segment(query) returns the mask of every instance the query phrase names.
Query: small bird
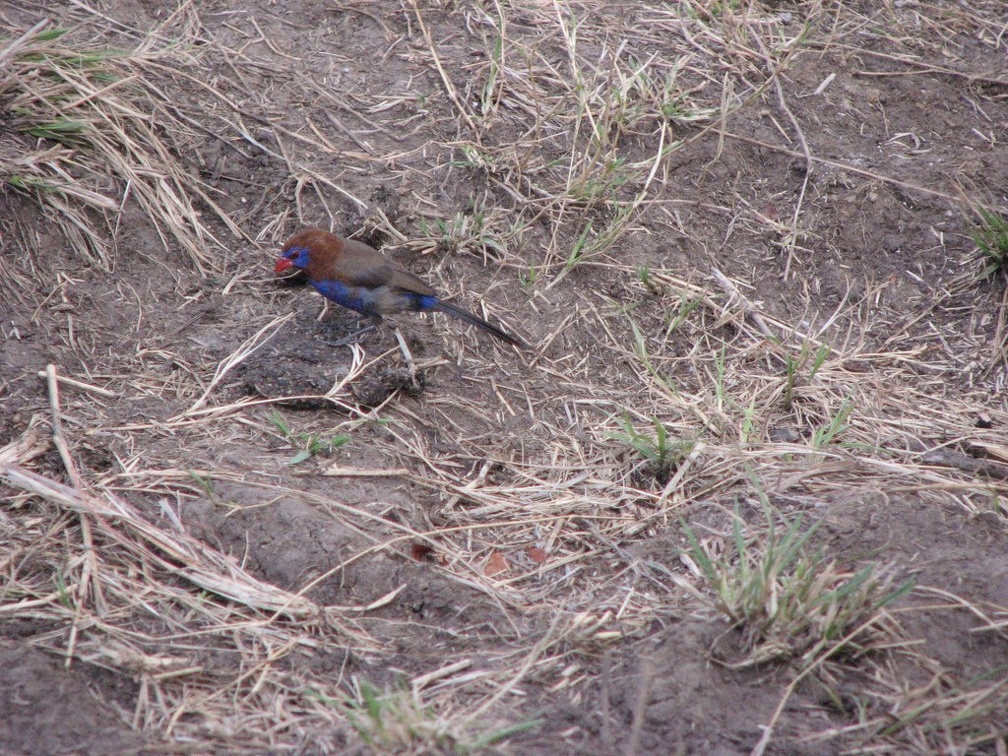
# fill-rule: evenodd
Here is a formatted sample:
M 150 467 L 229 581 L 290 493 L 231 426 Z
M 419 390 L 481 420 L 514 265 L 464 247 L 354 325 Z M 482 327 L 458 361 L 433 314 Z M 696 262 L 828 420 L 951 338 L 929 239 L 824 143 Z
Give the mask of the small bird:
M 299 231 L 287 240 L 275 265 L 275 274 L 280 275 L 293 269 L 305 271 L 312 286 L 325 297 L 343 306 L 380 320 L 384 315 L 407 311 L 440 311 L 480 328 L 506 343 L 523 348 L 527 346 L 524 342 L 477 316 L 438 298 L 433 290 L 418 277 L 396 265 L 377 250 L 361 242 L 341 238 L 321 229 L 310 228 Z

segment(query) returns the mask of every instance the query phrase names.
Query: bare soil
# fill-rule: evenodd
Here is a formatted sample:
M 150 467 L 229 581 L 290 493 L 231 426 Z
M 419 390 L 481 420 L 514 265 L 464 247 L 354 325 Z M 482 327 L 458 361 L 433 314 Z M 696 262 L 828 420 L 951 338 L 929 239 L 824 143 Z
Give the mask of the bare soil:
M 1008 56 L 1003 3 L 727 3 L 209 2 L 173 11 L 157 3 L 110 0 L 64 9 L 72 40 L 130 49 L 181 44 L 149 78 L 189 125 L 162 133 L 173 155 L 218 207 L 196 202 L 208 230 L 205 264 L 188 255 L 127 196 L 121 214 L 108 216 L 109 266 L 84 262 L 33 198 L 6 185 L 0 196 L 0 443 L 3 459 L 98 501 L 121 500 L 138 519 L 192 545 L 184 557 L 142 537 L 129 518 L 88 514 L 12 483 L 1 489 L 0 749 L 5 753 L 416 752 L 587 753 L 1004 753 L 1008 736 L 1008 411 L 1004 277 L 985 278 L 973 234 L 977 206 L 1008 212 Z M 732 548 L 732 513 L 737 507 L 754 538 L 765 529 L 763 498 L 781 517 L 821 523 L 812 546 L 851 573 L 872 562 L 917 585 L 841 651 L 755 663 L 685 553 L 687 524 L 715 551 Z M 357 318 L 300 286 L 273 280 L 272 263 L 284 238 L 306 224 L 373 242 L 455 301 L 523 336 L 534 348 L 522 354 L 442 316 L 401 316 L 362 336 L 357 347 L 330 345 L 358 328 Z M 624 417 L 646 432 L 654 416 L 695 451 L 659 481 L 618 434 Z M 212 552 L 239 574 L 307 602 L 304 615 L 215 591 L 192 565 Z M 365 701 L 367 684 L 410 702 L 384 733 L 354 723 L 347 701 Z M 14 38 L 47 15 L 39 4 L 17 2 L 0 10 L 0 37 Z M 79 384 L 60 383 L 59 413 L 77 481 L 54 446 L 49 366 Z M 614 236 L 567 266 L 580 237 L 598 240 L 610 228 Z M 640 82 L 607 110 L 598 104 L 637 72 Z M 680 98 L 663 115 L 653 100 L 667 81 Z M 821 443 L 820 430 L 849 410 L 835 441 Z M 830 348 L 821 369 L 809 367 L 821 343 Z M 479 737 L 527 723 L 488 745 Z M 788 355 L 799 379 L 787 389 Z M 315 438 L 312 456 L 290 463 Z

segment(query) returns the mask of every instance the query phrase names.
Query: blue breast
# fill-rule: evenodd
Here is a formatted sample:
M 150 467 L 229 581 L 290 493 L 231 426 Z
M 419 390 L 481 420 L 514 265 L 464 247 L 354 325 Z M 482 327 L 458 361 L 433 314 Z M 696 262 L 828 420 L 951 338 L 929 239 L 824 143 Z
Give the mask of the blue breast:
M 312 281 L 313 286 L 325 297 L 341 305 L 366 315 L 382 315 L 376 306 L 378 295 L 378 291 L 363 287 L 349 286 L 341 282 L 330 280 Z

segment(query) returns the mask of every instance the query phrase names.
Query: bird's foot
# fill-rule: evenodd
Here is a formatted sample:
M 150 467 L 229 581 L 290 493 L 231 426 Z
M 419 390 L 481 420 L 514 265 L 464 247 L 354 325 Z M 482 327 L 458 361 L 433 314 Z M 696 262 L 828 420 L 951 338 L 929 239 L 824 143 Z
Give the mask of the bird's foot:
M 340 339 L 335 341 L 330 341 L 328 339 L 325 343 L 330 346 L 334 347 L 351 345 L 357 342 L 360 336 L 376 328 L 379 324 L 379 322 L 375 322 L 363 327 Z

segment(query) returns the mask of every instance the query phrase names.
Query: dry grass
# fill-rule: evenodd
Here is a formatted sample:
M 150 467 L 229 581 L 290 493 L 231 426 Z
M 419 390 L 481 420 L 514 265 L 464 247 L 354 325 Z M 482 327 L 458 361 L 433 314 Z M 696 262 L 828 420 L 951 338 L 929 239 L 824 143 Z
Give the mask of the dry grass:
M 385 753 L 488 748 L 532 718 L 519 707 L 527 688 L 578 697 L 597 680 L 585 658 L 645 632 L 678 610 L 712 616 L 710 579 L 773 555 L 763 522 L 739 520 L 736 511 L 763 512 L 786 533 L 796 514 L 864 495 L 907 496 L 1005 523 L 1008 406 L 990 399 L 1005 382 L 1002 359 L 978 333 L 929 343 L 918 328 L 927 312 L 887 321 L 877 308 L 883 284 L 851 287 L 827 313 L 817 308 L 815 286 L 794 284 L 801 312 L 766 306 L 739 270 L 669 268 L 668 247 L 702 235 L 684 219 L 713 218 L 724 250 L 753 235 L 772 234 L 788 282 L 813 253 L 807 172 L 782 219 L 728 188 L 721 197 L 681 197 L 685 149 L 708 142 L 712 166 L 728 143 L 753 141 L 732 116 L 771 103 L 789 140 L 763 147 L 812 168 L 908 191 L 907 181 L 814 154 L 795 113 L 788 77 L 799 49 L 858 48 L 882 21 L 841 4 L 808 3 L 788 22 L 780 12 L 693 0 L 673 5 L 449 4 L 462 41 L 482 53 L 465 69 L 437 31 L 438 13 L 404 0 L 400 9 L 413 37 L 396 41 L 399 56 L 440 83 L 425 103 L 414 93 L 350 99 L 285 62 L 283 73 L 326 113 L 324 124 L 263 103 L 242 74 L 263 64 L 213 39 L 189 4 L 146 44 L 127 54 L 72 44 L 41 25 L 0 44 L 0 105 L 15 128 L 0 141 L 0 176 L 38 201 L 80 255 L 101 267 L 114 267 L 119 207 L 135 201 L 168 247 L 185 250 L 193 269 L 233 272 L 228 290 L 261 306 L 224 359 L 165 346 L 165 358 L 185 368 L 166 377 L 137 354 L 111 366 L 84 352 L 77 379 L 48 372 L 49 414 L 36 413 L 24 438 L 0 450 L 0 466 L 11 492 L 3 517 L 2 617 L 41 622 L 52 629 L 31 639 L 74 664 L 94 664 L 141 681 L 131 725 L 155 740 L 266 749 L 339 751 L 349 739 Z M 258 463 L 245 469 L 218 465 L 215 451 L 226 446 L 286 462 L 267 399 L 234 399 L 232 374 L 287 323 L 241 270 L 250 265 L 217 241 L 224 232 L 274 242 L 286 228 L 368 206 L 333 176 L 337 164 L 416 188 L 412 226 L 375 208 L 363 218 L 367 229 L 432 260 L 442 289 L 457 280 L 445 261 L 475 258 L 501 272 L 483 291 L 491 316 L 538 330 L 537 350 L 527 359 L 466 349 L 459 394 L 366 407 L 351 392 L 352 383 L 398 355 L 355 352 L 323 398 L 338 414 L 305 421 L 307 434 L 356 436 L 363 421 L 381 427 L 368 441 L 381 463 L 365 469 L 334 462 L 331 476 L 395 476 L 427 497 L 409 508 L 349 503 L 323 483 Z M 787 681 L 756 753 L 775 742 L 786 706 L 801 684 L 820 685 L 851 724 L 798 733 L 805 743 L 923 753 L 1003 748 L 1008 686 L 1005 676 L 964 687 L 909 640 L 901 613 L 969 610 L 1003 641 L 1007 610 L 947 594 L 939 606 L 892 608 L 885 600 L 907 576 L 883 558 L 882 575 L 841 623 L 827 601 L 820 617 L 767 630 L 785 581 L 762 584 L 756 612 L 727 615 L 746 624 L 746 665 L 788 657 Z M 430 671 L 400 673 L 401 690 L 378 691 L 356 673 L 317 675 L 290 660 L 338 647 L 350 658 L 383 659 L 393 648 L 366 619 L 395 600 L 396 591 L 359 606 L 321 606 L 306 596 L 323 581 L 370 559 L 401 556 L 413 543 L 428 547 L 445 579 L 499 607 L 498 641 Z M 177 514 L 179 502 L 213 499 L 213 484 L 224 480 L 261 490 L 271 502 L 292 495 L 348 525 L 363 544 L 295 591 L 280 590 L 186 532 Z M 287 175 L 288 206 L 256 203 L 258 214 L 231 221 L 180 154 L 202 128 L 266 156 Z M 797 551 L 794 558 L 808 577 L 790 618 L 861 574 Z M 226 59 L 235 76 L 227 87 L 169 68 L 187 49 L 158 46 L 179 28 L 210 49 L 193 66 Z M 917 19 L 934 32 L 962 25 L 992 45 L 998 4 L 952 9 L 945 28 L 923 10 Z M 113 400 L 127 395 L 171 400 L 179 410 L 155 421 L 114 419 Z M 72 449 L 90 442 L 128 449 L 106 473 L 78 469 Z M 650 560 L 632 549 L 673 531 L 679 544 Z M 463 209 L 434 199 L 455 183 L 472 190 Z M 864 681 L 854 714 L 842 691 L 854 669 Z M 447 361 L 414 362 L 403 356 L 413 371 L 448 374 Z M 949 393 L 970 355 L 975 382 Z M 462 354 L 457 332 L 439 324 L 450 353 Z M 937 291 L 930 312 L 951 304 L 959 291 Z M 100 28 L 104 18 L 79 4 L 75 13 Z M 687 520 L 697 534 L 693 553 L 679 524 Z M 40 462 L 52 439 L 60 465 Z M 455 440 L 448 453 L 430 428 Z M 942 187 L 924 187 L 934 197 L 953 199 Z M 172 458 L 163 441 L 183 437 Z M 249 48 L 266 37 L 246 30 Z
M 0 171 L 4 184 L 31 195 L 47 212 L 77 255 L 108 270 L 114 253 L 109 244 L 117 237 L 122 207 L 135 202 L 147 220 L 153 223 L 167 251 L 175 243 L 203 270 L 216 269 L 211 247 L 220 245 L 196 206 L 217 210 L 216 214 L 237 237 L 241 235 L 236 226 L 221 212 L 163 136 L 185 127 L 172 115 L 168 99 L 152 87 L 142 85 L 152 69 L 183 52 L 146 44 L 132 51 L 65 40 L 66 30 L 43 20 L 30 29 L 7 40 L 0 52 L 0 108 L 9 128 L 0 146 Z

